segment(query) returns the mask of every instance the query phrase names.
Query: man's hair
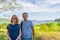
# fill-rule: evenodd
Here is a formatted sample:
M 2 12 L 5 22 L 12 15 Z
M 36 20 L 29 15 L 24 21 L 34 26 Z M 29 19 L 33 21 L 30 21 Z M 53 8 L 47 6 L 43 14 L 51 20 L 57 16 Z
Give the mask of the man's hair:
M 25 13 L 28 17 L 28 13 L 25 12 L 21 15 L 25 15 Z

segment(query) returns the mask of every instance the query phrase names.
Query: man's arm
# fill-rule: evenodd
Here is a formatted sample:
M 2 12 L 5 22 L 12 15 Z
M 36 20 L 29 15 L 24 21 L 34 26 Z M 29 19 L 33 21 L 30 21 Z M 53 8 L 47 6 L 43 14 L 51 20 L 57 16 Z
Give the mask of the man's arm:
M 32 34 L 33 40 L 35 35 L 34 27 L 33 23 L 31 22 Z
M 34 26 L 32 29 L 32 34 L 34 40 L 35 33 L 34 30 Z

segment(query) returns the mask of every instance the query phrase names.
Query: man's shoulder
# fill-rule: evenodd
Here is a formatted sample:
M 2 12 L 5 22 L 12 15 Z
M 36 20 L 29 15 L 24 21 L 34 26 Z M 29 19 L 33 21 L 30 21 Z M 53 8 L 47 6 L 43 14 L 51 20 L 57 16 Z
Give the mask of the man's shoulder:
M 30 20 L 28 20 L 28 22 L 33 22 Z
M 30 20 L 28 20 L 26 21 L 32 23 L 32 21 Z M 21 23 L 23 22 L 25 21 L 21 21 Z

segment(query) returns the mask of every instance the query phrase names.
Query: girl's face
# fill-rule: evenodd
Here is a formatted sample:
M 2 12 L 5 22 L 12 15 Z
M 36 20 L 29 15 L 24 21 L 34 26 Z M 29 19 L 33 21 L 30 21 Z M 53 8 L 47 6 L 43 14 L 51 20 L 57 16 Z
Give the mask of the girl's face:
M 15 23 L 17 20 L 16 16 L 13 16 L 12 18 L 12 22 Z

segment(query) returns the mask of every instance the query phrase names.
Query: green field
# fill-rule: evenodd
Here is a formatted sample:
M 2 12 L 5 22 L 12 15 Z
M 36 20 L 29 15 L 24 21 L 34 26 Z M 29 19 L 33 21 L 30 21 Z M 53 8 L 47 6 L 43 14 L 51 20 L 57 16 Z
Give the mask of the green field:
M 52 22 L 51 23 L 47 23 L 36 25 L 37 24 L 34 25 L 35 33 L 35 40 L 60 40 L 60 23 Z M 4 23 L 0 24 L 0 40 L 7 40 L 6 33 L 6 26 L 9 24 L 7 23 Z

